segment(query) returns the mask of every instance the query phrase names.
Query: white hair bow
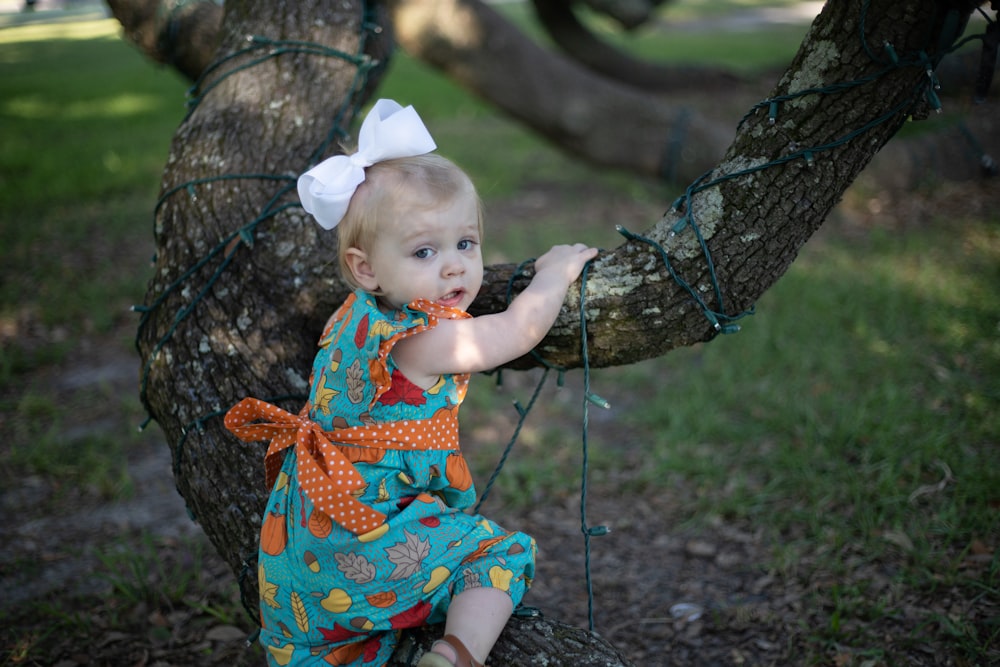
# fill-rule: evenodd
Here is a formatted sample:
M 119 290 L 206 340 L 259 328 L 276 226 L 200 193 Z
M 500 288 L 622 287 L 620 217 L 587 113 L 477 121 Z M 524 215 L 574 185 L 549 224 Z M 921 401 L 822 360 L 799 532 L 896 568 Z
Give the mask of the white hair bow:
M 403 107 L 393 100 L 380 99 L 373 107 L 360 127 L 358 142 L 358 151 L 351 155 L 340 155 L 329 158 L 301 175 L 297 182 L 299 196 L 305 210 L 314 216 L 320 226 L 329 230 L 335 228 L 346 213 L 351 199 L 358 186 L 365 180 L 365 168 L 383 160 L 422 155 L 435 150 L 436 145 L 420 118 L 412 106 Z

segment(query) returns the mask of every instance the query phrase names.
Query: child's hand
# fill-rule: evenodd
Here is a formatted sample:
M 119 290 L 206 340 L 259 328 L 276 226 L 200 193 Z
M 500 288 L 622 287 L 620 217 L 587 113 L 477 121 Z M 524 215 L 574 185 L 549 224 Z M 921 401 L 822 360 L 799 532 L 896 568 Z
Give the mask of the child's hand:
M 567 287 L 579 276 L 587 262 L 597 256 L 598 250 L 581 243 L 570 245 L 558 245 L 554 246 L 535 261 L 535 280 L 541 279 L 557 280 Z

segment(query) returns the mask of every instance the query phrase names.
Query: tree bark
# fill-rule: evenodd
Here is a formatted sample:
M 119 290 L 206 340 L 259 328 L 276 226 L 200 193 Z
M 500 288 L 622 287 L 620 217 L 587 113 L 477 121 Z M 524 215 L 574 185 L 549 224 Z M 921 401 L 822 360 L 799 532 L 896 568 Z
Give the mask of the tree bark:
M 143 364 L 143 401 L 164 430 L 173 450 L 175 481 L 191 512 L 236 573 L 244 573 L 243 563 L 254 561 L 263 488 L 261 449 L 235 445 L 216 419 L 201 420 L 227 409 L 237 396 L 252 395 L 263 398 L 304 393 L 317 329 L 344 292 L 328 266 L 335 246 L 300 209 L 281 210 L 293 200 L 294 178 L 322 153 L 337 150 L 332 140 L 341 138 L 367 91 L 358 88 L 358 65 L 328 54 L 290 53 L 241 69 L 271 49 L 247 51 L 249 34 L 260 40 L 292 39 L 325 45 L 345 54 L 362 54 L 365 48 L 361 26 L 365 17 L 358 5 L 327 2 L 273 3 L 229 2 L 219 57 L 226 64 L 205 80 L 200 101 L 176 132 L 164 174 L 155 227 L 158 257 L 138 335 Z M 243 587 L 248 596 L 255 585 L 252 567 Z
M 315 342 L 325 320 L 347 292 L 334 270 L 334 241 L 298 208 L 293 179 L 313 161 L 332 152 L 369 90 L 364 77 L 369 24 L 358 2 L 317 0 L 281 4 L 247 0 L 227 3 L 216 67 L 204 77 L 195 106 L 176 133 L 165 169 L 156 220 L 157 261 L 138 338 L 144 367 L 142 397 L 149 414 L 159 422 L 172 449 L 177 488 L 215 546 L 237 574 L 247 599 L 256 599 L 255 558 L 261 513 L 267 496 L 261 463 L 266 445 L 243 445 L 224 430 L 220 414 L 246 395 L 269 399 L 294 412 L 302 403 Z M 724 158 L 687 200 L 642 234 L 665 252 L 637 239 L 628 241 L 592 262 L 583 292 L 589 362 L 593 367 L 627 364 L 717 336 L 713 311 L 734 315 L 748 309 L 781 275 L 861 170 L 923 101 L 928 79 L 919 52 L 935 57 L 943 20 L 942 4 L 925 0 L 874 0 L 865 16 L 864 43 L 857 3 L 829 2 L 771 97 L 783 101 L 748 114 Z M 582 365 L 580 305 L 574 289 L 553 331 L 538 348 L 549 362 L 570 368 Z M 507 283 L 524 284 L 512 266 L 490 267 L 475 313 L 495 312 L 505 308 Z M 521 629 L 514 628 L 497 648 L 505 664 L 536 664 L 530 657 L 505 659 Z M 540 66 L 529 60 L 504 63 L 508 73 Z M 890 68 L 883 43 L 891 43 L 902 65 Z M 724 304 L 715 297 L 707 258 L 711 258 Z M 668 272 L 663 257 L 691 289 L 684 289 Z M 856 86 L 825 90 L 830 84 L 869 80 Z M 514 365 L 522 367 L 538 363 L 527 357 Z M 541 102 L 557 111 L 560 99 Z M 336 51 L 303 47 L 320 43 Z M 559 96 L 559 89 L 537 92 Z

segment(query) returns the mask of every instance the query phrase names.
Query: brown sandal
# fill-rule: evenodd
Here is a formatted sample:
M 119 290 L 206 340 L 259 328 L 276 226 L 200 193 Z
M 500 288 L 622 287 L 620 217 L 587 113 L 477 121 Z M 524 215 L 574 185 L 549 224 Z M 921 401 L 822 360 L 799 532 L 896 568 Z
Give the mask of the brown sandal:
M 477 662 L 462 642 L 456 636 L 448 634 L 441 639 L 435 641 L 432 645 L 432 649 L 439 643 L 443 643 L 453 650 L 456 655 L 456 659 L 454 662 L 450 661 L 443 655 L 429 651 L 423 655 L 417 665 L 417 667 L 485 667 L 482 663 Z

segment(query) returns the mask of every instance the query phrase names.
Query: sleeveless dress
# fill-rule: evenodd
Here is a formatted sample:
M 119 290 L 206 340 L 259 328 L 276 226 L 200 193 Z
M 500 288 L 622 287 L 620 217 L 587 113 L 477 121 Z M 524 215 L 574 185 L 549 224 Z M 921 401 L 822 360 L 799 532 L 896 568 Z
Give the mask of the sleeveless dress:
M 487 518 L 463 512 L 475 502 L 476 493 L 467 464 L 458 448 L 457 414 L 468 384 L 468 375 L 443 376 L 434 387 L 423 391 L 397 370 L 390 351 L 400 339 L 435 327 L 440 319 L 469 317 L 465 312 L 420 300 L 399 311 L 382 312 L 373 296 L 359 290 L 351 294 L 327 325 L 312 369 L 310 399 L 298 416 L 254 398 L 244 399 L 226 414 L 226 426 L 244 441 L 271 439 L 265 462 L 270 495 L 262 523 L 258 570 L 262 630 L 260 639 L 270 665 L 354 665 L 372 667 L 387 664 L 403 629 L 444 621 L 451 598 L 469 587 L 493 587 L 507 592 L 516 608 L 534 577 L 535 543 L 527 534 L 506 531 Z

